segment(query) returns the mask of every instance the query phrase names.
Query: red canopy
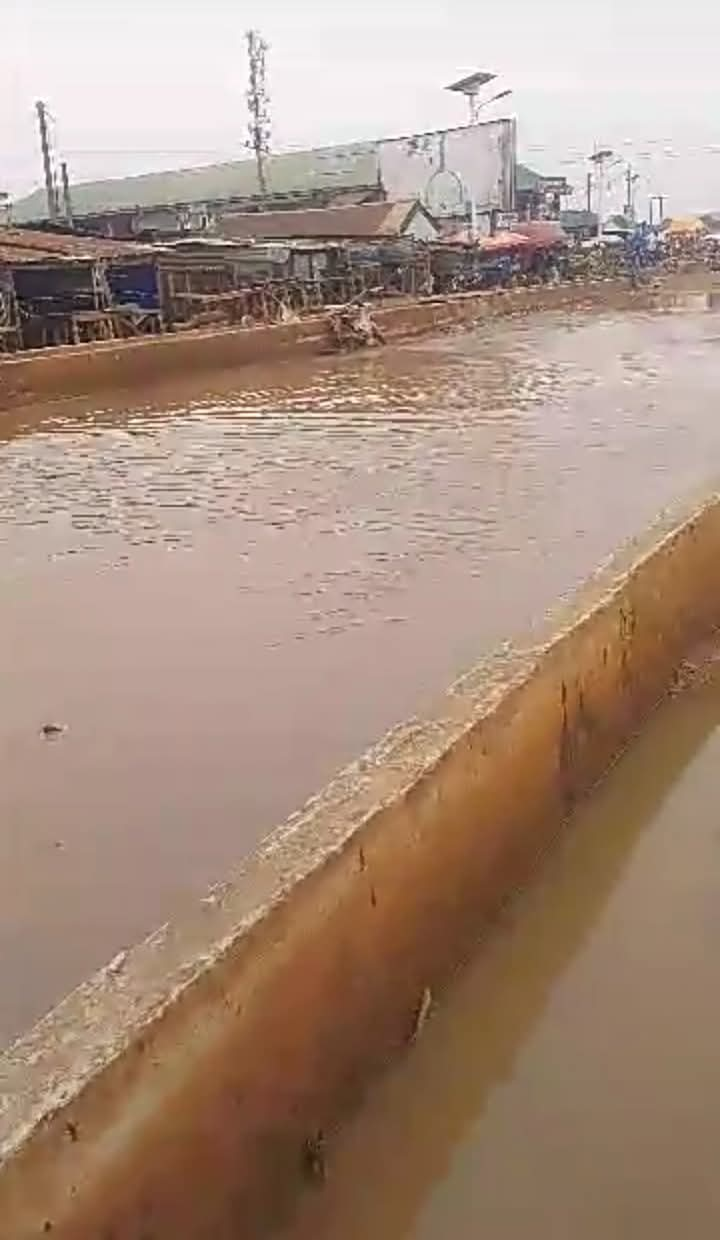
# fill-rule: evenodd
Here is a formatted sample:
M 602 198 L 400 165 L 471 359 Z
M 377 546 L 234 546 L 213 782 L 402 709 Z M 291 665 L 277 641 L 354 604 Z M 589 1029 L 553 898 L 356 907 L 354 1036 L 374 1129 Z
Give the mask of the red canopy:
M 557 221 L 547 220 L 536 220 L 514 225 L 515 232 L 522 234 L 527 243 L 537 248 L 548 248 L 556 245 L 565 244 L 569 239 L 567 234 Z
M 478 241 L 478 247 L 485 252 L 510 251 L 528 247 L 531 243 L 527 237 L 517 232 L 499 231 L 492 236 L 484 237 Z

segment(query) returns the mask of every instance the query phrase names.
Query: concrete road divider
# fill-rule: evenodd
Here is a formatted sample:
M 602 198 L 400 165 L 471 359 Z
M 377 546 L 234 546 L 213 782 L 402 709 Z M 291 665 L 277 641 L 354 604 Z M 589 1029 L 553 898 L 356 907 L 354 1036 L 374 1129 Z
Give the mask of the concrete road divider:
M 203 900 L 192 916 L 115 959 L 0 1058 L 0 1236 L 9 1240 L 196 1240 L 262 1236 L 282 1215 L 302 1183 L 332 1172 L 332 1132 L 379 1070 L 420 1036 L 434 998 L 509 892 L 525 879 L 540 851 L 579 798 L 604 772 L 670 684 L 686 652 L 720 623 L 720 499 L 715 495 L 683 513 L 665 519 L 650 535 L 602 572 L 538 643 L 492 657 L 451 687 L 433 715 L 396 730 L 272 835 L 248 865 Z

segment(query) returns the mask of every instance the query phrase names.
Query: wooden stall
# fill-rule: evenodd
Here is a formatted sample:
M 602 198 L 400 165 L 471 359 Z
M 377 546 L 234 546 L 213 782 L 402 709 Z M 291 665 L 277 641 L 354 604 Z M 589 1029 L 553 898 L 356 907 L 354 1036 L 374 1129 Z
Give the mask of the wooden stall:
M 106 275 L 109 292 L 114 331 L 119 337 L 128 337 L 159 332 L 164 329 L 164 320 L 160 298 L 160 287 L 157 258 L 153 255 L 140 254 L 110 259 L 106 266 Z
M 31 348 L 111 339 L 162 328 L 155 259 L 150 248 L 82 236 L 69 232 L 41 232 L 31 229 L 0 229 L 0 349 Z
M 13 279 L 22 322 L 23 339 L 26 347 L 40 347 L 114 338 L 110 293 L 103 264 L 100 260 L 59 258 L 44 262 L 40 261 L 22 264 L 13 270 Z
M 23 341 L 19 310 L 12 272 L 10 269 L 0 266 L 0 353 L 14 351 L 23 347 Z

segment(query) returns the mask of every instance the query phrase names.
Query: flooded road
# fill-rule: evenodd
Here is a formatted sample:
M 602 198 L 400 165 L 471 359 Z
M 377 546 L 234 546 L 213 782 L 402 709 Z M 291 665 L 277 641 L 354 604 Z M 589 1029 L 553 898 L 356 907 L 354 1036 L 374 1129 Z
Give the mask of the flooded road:
M 323 1191 L 307 1192 L 285 1240 L 446 1240 L 528 1240 L 608 1240 L 609 1236 L 674 1240 L 678 1235 L 715 1236 L 720 1225 L 720 1181 L 716 1173 L 720 1130 L 716 933 L 720 928 L 720 840 L 716 810 L 720 765 L 720 675 L 663 706 L 546 857 L 533 885 L 508 908 L 469 966 L 442 997 L 420 1043 L 372 1092 L 359 1116 L 328 1144 L 328 1172 Z
M 720 376 L 720 329 L 716 315 L 694 311 L 623 316 L 543 315 L 361 356 L 243 370 L 211 392 L 164 392 L 142 408 L 82 409 L 69 404 L 0 419 L 0 685 L 0 1040 L 11 1037 L 109 956 L 159 924 L 246 854 L 272 826 L 390 725 L 416 712 L 485 649 L 522 630 L 669 501 L 701 482 L 715 468 L 720 442 L 715 396 Z M 67 725 L 64 734 L 48 742 L 39 733 L 43 723 Z

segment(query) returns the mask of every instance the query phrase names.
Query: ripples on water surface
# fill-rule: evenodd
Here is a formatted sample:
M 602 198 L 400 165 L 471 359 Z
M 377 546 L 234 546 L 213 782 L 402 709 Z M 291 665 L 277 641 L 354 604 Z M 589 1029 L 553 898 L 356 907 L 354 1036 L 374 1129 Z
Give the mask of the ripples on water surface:
M 712 316 L 698 313 L 615 318 L 546 316 L 367 355 L 242 372 L 243 387 L 171 397 L 154 407 L 84 411 L 71 405 L 8 416 L 0 431 L 0 579 L 3 591 L 0 884 L 0 981 L 5 995 L 0 1034 L 9 1034 L 111 953 L 147 930 L 249 849 L 266 830 L 386 727 L 416 710 L 484 649 L 521 629 L 669 502 L 712 471 L 720 440 L 713 395 L 720 373 Z M 70 726 L 56 745 L 40 742 L 37 728 L 52 719 Z

